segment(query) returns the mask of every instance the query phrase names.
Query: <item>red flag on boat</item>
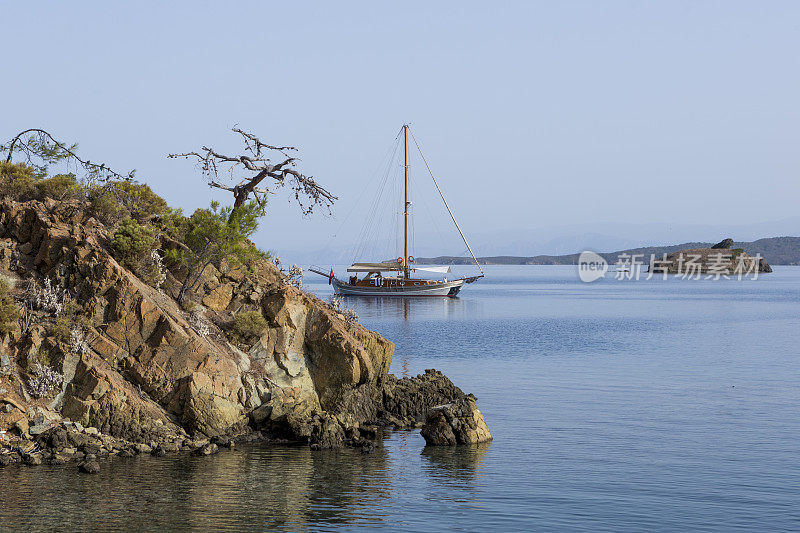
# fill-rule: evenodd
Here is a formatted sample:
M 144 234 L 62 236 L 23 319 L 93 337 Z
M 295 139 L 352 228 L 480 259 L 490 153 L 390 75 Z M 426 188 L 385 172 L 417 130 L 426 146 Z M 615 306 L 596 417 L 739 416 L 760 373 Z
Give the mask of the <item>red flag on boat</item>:
M 329 276 L 329 285 L 331 284 L 333 279 L 334 279 L 334 272 L 332 268 L 331 268 Z

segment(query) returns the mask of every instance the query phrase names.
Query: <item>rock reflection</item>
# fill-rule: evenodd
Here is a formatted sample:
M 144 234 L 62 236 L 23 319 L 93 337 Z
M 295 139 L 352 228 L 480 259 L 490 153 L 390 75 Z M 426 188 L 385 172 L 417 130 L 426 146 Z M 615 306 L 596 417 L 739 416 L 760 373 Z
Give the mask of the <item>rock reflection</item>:
M 309 489 L 309 505 L 304 515 L 313 523 L 352 523 L 356 518 L 363 522 L 379 523 L 385 519 L 377 510 L 386 507 L 385 501 L 392 497 L 387 464 L 387 451 L 382 447 L 369 454 L 361 454 L 358 450 L 322 451 L 313 453 L 313 474 Z
M 319 529 L 322 524 L 377 524 L 385 519 L 374 511 L 387 505 L 383 500 L 391 498 L 386 452 L 382 447 L 365 456 L 356 450 L 310 452 L 306 447 L 289 448 L 252 446 L 229 451 L 207 458 L 177 456 L 157 459 L 148 457 L 102 461 L 100 474 L 92 476 L 78 474 L 74 465 L 6 468 L 3 473 L 6 482 L 0 485 L 0 530 L 58 529 L 75 530 L 138 530 L 171 529 L 210 530 L 225 527 L 236 529 Z
M 491 445 L 491 441 L 474 445 L 444 446 L 426 446 L 421 453 L 422 457 L 427 461 L 429 468 L 424 469 L 438 483 L 451 482 L 455 485 L 472 487 L 479 478 L 484 467 L 484 457 Z

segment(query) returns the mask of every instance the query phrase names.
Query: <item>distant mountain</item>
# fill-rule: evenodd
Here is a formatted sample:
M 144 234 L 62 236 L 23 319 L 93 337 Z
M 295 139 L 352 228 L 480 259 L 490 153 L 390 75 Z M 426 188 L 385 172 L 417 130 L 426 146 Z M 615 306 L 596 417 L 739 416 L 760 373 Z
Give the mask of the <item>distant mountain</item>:
M 800 265 L 800 237 L 771 237 L 748 242 L 735 242 L 732 248 L 741 248 L 750 255 L 760 254 L 770 265 Z M 528 257 L 514 256 L 502 256 L 478 257 L 480 264 L 525 265 L 560 265 L 577 264 L 579 253 L 565 255 L 541 255 Z M 657 257 L 684 249 L 707 248 L 716 243 L 704 242 L 691 242 L 676 245 L 633 248 L 614 252 L 600 253 L 609 263 L 615 263 L 620 254 L 642 254 L 647 262 L 652 254 Z M 467 257 L 440 256 L 431 258 L 419 257 L 415 258 L 418 264 L 450 264 L 457 265 L 473 263 L 472 259 Z

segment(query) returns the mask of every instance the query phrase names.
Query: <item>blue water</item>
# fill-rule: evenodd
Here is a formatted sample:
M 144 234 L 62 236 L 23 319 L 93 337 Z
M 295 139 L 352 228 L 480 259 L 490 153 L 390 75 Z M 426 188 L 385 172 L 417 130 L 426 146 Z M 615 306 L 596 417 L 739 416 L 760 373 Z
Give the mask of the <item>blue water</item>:
M 364 324 L 397 343 L 392 372 L 413 375 L 434 366 L 467 391 L 475 393 L 495 441 L 478 447 L 427 449 L 417 432 L 394 432 L 377 452 L 365 456 L 353 451 L 315 452 L 300 448 L 245 447 L 209 458 L 173 457 L 111 460 L 97 477 L 80 476 L 71 467 L 7 468 L 0 473 L 0 526 L 13 529 L 276 529 L 325 531 L 343 528 L 380 527 L 417 531 L 454 530 L 685 531 L 800 530 L 800 268 L 784 267 L 753 280 L 605 280 L 587 285 L 578 281 L 574 267 L 488 267 L 487 278 L 465 288 L 458 299 L 378 300 L 347 299 Z M 330 287 L 307 276 L 307 289 L 326 295 Z

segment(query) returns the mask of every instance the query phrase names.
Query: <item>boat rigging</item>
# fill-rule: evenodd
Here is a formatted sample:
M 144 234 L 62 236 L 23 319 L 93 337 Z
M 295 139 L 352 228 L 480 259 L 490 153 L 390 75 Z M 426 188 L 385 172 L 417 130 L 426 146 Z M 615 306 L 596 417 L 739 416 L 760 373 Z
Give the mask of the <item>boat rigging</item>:
M 411 132 L 408 125 L 404 124 L 402 128 L 404 150 L 403 159 L 403 247 L 402 254 L 396 261 L 364 262 L 354 262 L 346 271 L 353 274 L 346 280 L 341 280 L 336 277 L 332 268 L 328 271 L 312 266 L 309 271 L 328 277 L 329 283 L 333 286 L 335 294 L 367 296 L 442 296 L 455 297 L 465 284 L 472 283 L 483 277 L 484 273 L 425 158 L 417 141 Z M 449 273 L 451 269 L 447 266 L 414 267 L 415 258 L 409 252 L 409 209 L 412 204 L 409 198 L 409 133 L 428 171 L 449 215 L 480 272 L 480 275 L 449 280 L 445 277 L 437 280 L 412 277 L 412 271 L 443 273 Z M 358 273 L 365 273 L 364 278 L 358 279 Z

